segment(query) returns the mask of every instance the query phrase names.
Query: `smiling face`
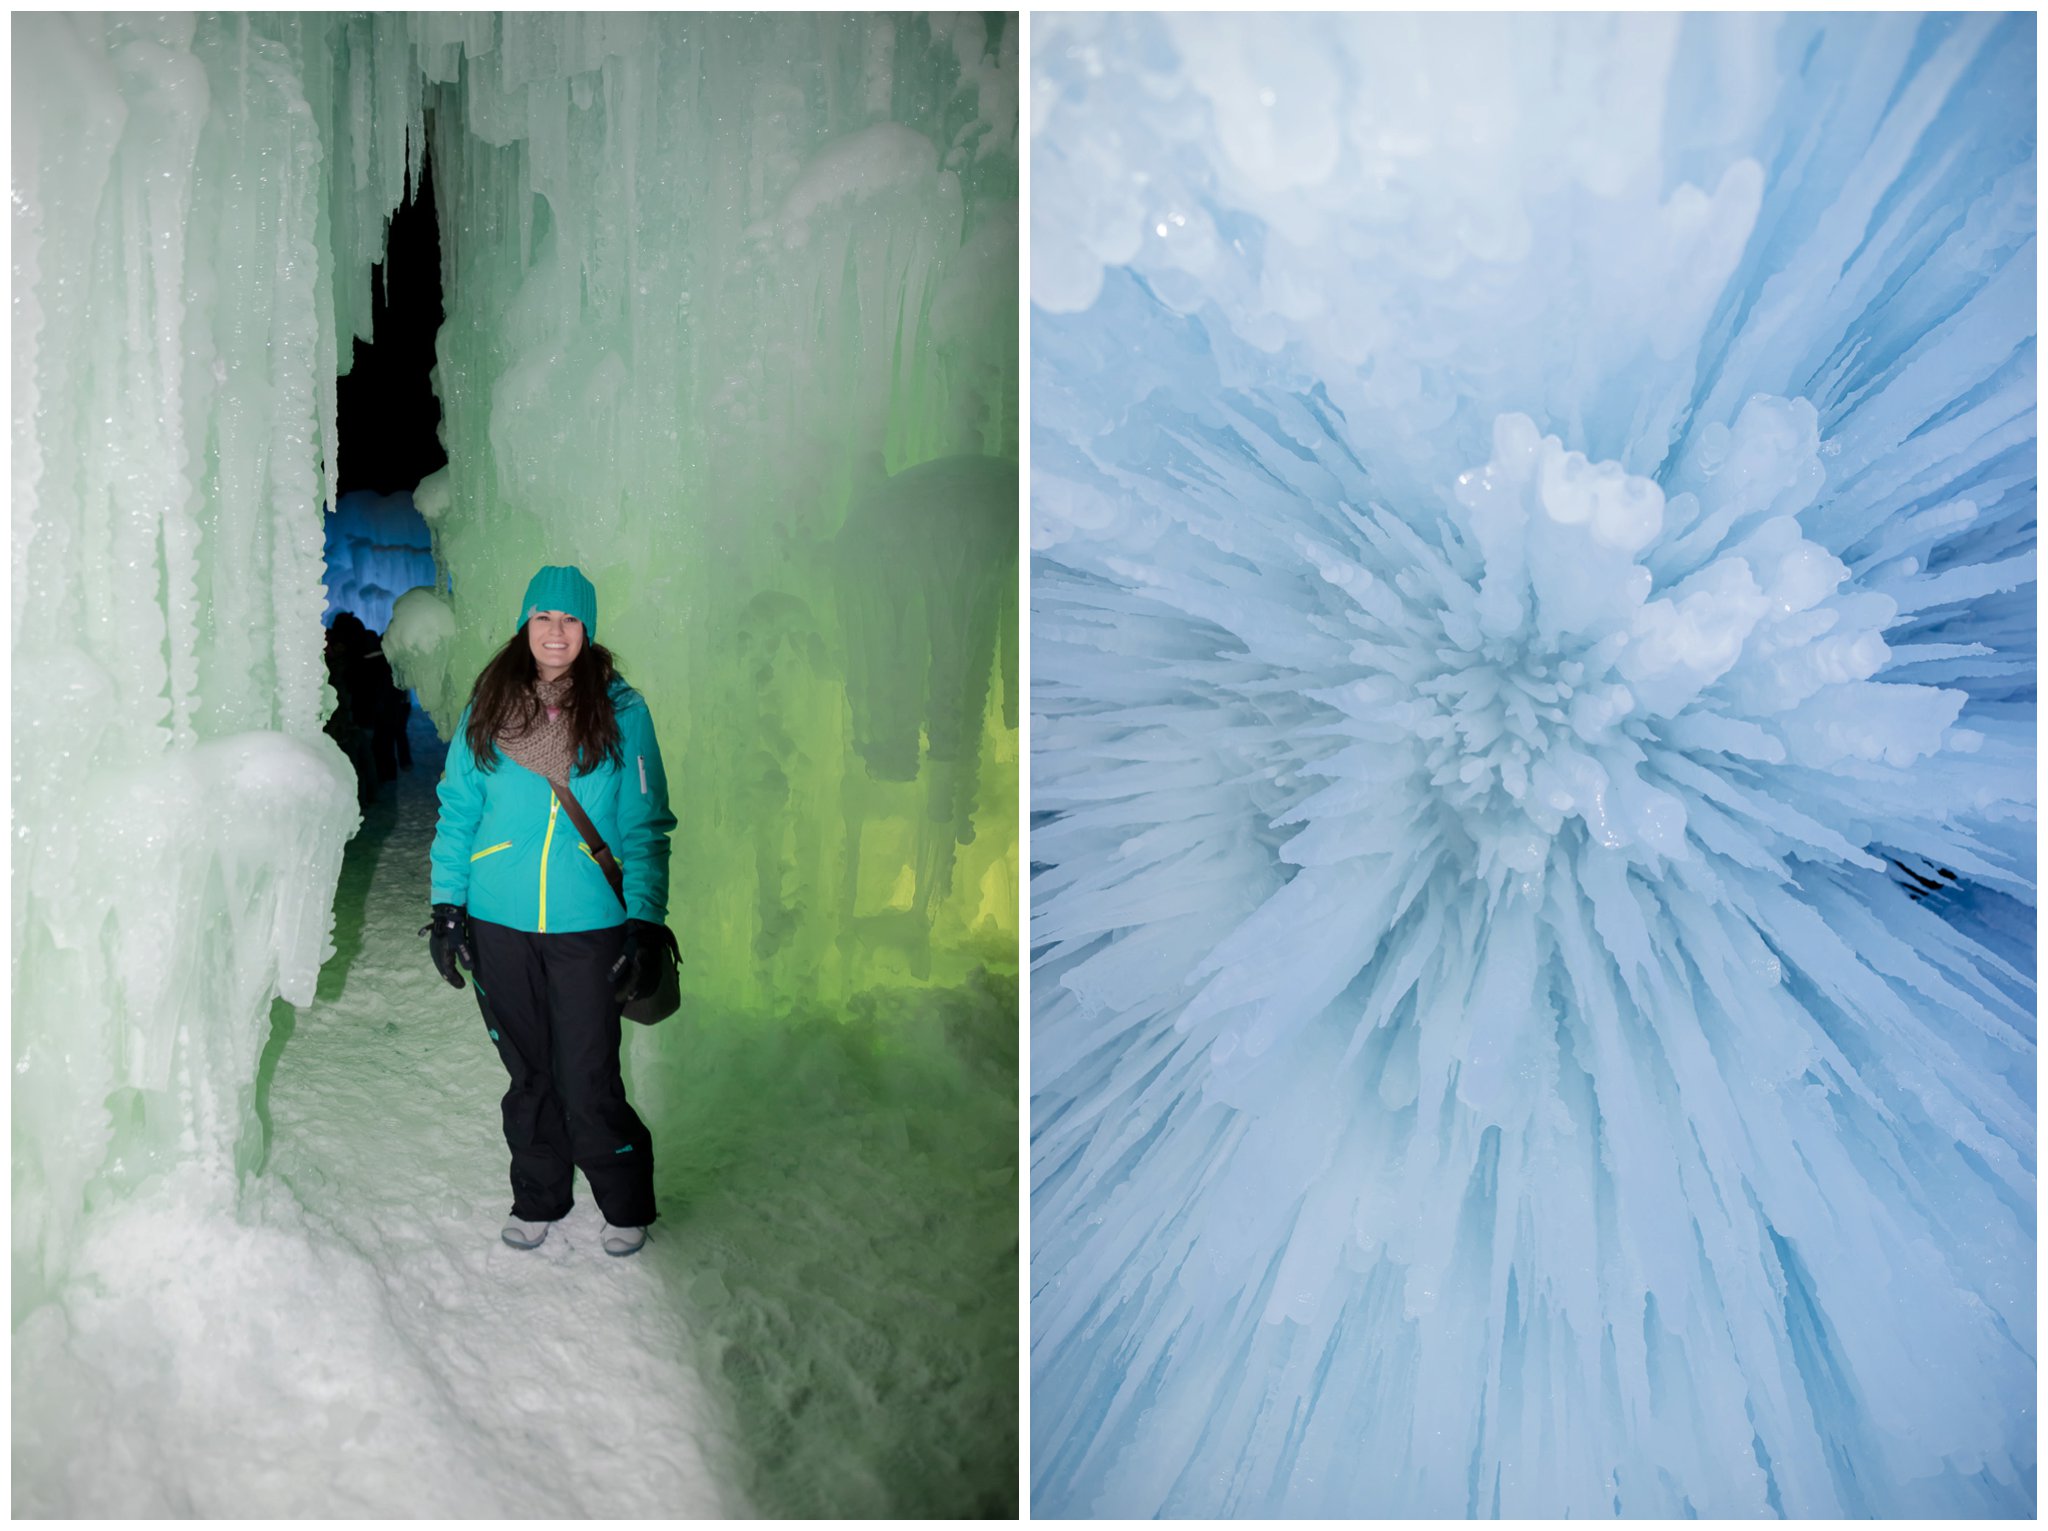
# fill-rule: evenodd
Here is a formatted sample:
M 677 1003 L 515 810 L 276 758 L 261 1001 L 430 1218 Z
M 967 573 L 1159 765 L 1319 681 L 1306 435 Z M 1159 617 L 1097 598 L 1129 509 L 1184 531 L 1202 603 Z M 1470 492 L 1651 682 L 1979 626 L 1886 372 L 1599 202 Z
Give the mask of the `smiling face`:
M 585 629 L 580 619 L 559 611 L 543 611 L 533 613 L 527 624 L 529 644 L 542 681 L 552 681 L 565 675 L 584 647 Z

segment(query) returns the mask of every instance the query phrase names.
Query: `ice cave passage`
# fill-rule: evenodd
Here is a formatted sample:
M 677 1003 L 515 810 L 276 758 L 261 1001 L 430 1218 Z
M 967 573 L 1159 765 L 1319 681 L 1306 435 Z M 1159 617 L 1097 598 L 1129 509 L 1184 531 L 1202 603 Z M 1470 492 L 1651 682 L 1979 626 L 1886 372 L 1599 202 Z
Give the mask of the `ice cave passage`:
M 1017 28 L 1014 16 L 78 15 L 17 16 L 13 24 L 13 1510 L 17 1515 L 1007 1516 L 1017 1507 Z M 661 1220 L 636 1259 L 604 1259 L 588 1195 L 544 1248 L 523 1254 L 497 1241 L 509 1196 L 496 1106 L 505 1078 L 472 1000 L 434 977 L 420 936 L 442 752 L 480 664 L 509 635 L 526 578 L 544 562 L 585 568 L 604 600 L 605 641 L 654 707 L 678 819 L 669 916 L 685 952 L 683 1011 L 626 1039 L 628 1089 L 654 1135 Z M 383 499 L 343 496 L 337 381 L 375 327 L 371 272 L 431 153 L 444 317 L 432 339 L 443 468 Z M 329 721 L 322 615 L 374 589 L 384 653 L 413 695 L 409 768 L 365 805 Z M 392 555 L 427 576 L 398 591 L 367 531 L 409 489 L 432 546 Z

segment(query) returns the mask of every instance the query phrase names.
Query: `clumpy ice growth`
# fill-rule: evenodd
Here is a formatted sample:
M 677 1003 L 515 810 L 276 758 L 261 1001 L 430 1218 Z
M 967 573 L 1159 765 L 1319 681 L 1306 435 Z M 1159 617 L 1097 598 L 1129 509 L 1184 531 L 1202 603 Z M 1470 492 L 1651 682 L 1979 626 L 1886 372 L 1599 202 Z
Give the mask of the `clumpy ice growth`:
M 457 677 L 451 669 L 449 655 L 457 630 L 457 622 L 446 598 L 431 587 L 414 587 L 395 600 L 383 638 L 382 651 L 405 686 L 414 691 L 437 727 L 451 736 L 467 697 L 468 677 Z
M 1485 18 L 1057 18 L 1038 29 L 1033 65 L 1033 1507 L 1052 1515 L 2030 1515 L 2034 1503 L 2034 263 L 2031 18 Z
M 1747 405 L 1730 440 L 1743 452 L 1777 436 L 1802 448 L 1782 461 L 1787 483 L 1767 500 L 1740 477 L 1708 477 L 1681 461 L 1674 481 L 1701 483 L 1668 505 L 1658 484 L 1568 451 L 1519 414 L 1498 417 L 1491 461 L 1458 477 L 1440 546 L 1422 545 L 1393 514 L 1352 515 L 1357 537 L 1395 573 L 1383 583 L 1346 555 L 1303 536 L 1298 545 L 1319 576 L 1353 598 L 1348 656 L 1363 678 L 1315 695 L 1344 719 L 1337 732 L 1372 745 L 1330 776 L 1376 783 L 1369 812 L 1384 816 L 1395 792 L 1410 797 L 1399 816 L 1431 836 L 1497 894 L 1511 876 L 1538 873 L 1569 822 L 1572 840 L 1624 853 L 1653 874 L 1690 859 L 1688 797 L 1704 798 L 1701 836 L 1717 834 L 1714 802 L 1749 817 L 1737 788 L 1754 763 L 1828 767 L 1851 757 L 1903 766 L 1937 751 L 1965 701 L 1964 693 L 1894 683 L 1871 695 L 1864 685 L 1891 657 L 1881 633 L 1899 614 L 1892 598 L 1845 589 L 1847 566 L 1801 534 L 1797 516 L 1821 485 L 1813 407 L 1760 397 Z M 1316 827 L 1290 847 L 1302 865 L 1314 847 L 1346 848 L 1359 800 L 1340 786 L 1296 809 Z M 1652 568 L 1636 560 L 1668 534 L 1673 549 Z M 1717 542 L 1683 536 L 1700 524 L 1728 528 Z M 1850 858 L 1873 870 L 1882 864 L 1860 852 Z

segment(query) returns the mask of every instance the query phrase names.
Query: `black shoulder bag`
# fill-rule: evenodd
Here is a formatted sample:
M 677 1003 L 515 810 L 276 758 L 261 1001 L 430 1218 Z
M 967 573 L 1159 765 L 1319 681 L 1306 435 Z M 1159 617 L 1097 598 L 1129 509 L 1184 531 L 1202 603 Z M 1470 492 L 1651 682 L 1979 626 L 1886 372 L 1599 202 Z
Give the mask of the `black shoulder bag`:
M 664 939 L 656 948 L 662 971 L 655 989 L 645 998 L 628 1002 L 623 1007 L 624 1016 L 638 1023 L 652 1025 L 674 1013 L 680 1006 L 679 977 L 680 950 L 676 937 L 665 925 L 657 927 Z M 551 788 L 579 831 L 624 909 L 623 869 L 596 829 L 565 782 L 550 780 Z

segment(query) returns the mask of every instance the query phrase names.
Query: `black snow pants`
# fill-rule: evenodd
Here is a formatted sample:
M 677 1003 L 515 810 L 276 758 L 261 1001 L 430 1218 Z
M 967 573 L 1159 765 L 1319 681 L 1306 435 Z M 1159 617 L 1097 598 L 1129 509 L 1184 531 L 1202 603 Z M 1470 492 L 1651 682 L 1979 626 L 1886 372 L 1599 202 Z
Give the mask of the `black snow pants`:
M 511 1155 L 512 1216 L 535 1222 L 565 1217 L 573 1204 L 573 1169 L 582 1169 L 605 1220 L 615 1226 L 644 1226 L 656 1220 L 650 1135 L 626 1098 L 620 1071 L 621 1007 L 614 997 L 610 969 L 623 950 L 624 927 L 564 934 L 534 934 L 471 918 L 479 1008 L 511 1078 L 502 1102 L 503 1129 Z

